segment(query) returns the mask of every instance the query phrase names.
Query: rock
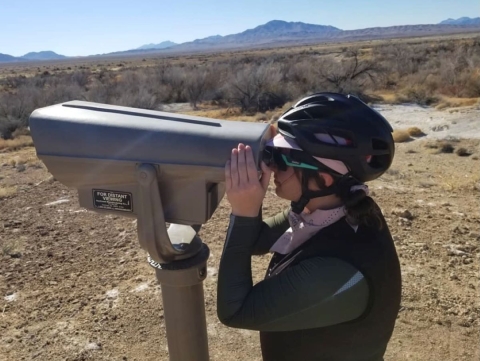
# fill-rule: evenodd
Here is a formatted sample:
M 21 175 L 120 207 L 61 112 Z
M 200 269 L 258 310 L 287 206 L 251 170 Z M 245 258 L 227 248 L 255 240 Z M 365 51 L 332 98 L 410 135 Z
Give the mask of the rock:
M 468 235 L 470 238 L 479 239 L 480 239 L 480 232 L 473 232 L 473 231 L 468 234 Z
M 392 214 L 405 219 L 410 220 L 414 219 L 414 217 L 412 213 L 409 210 L 405 209 L 394 209 L 393 211 L 392 209 Z
M 102 347 L 100 343 L 90 342 L 92 343 L 87 344 L 85 348 L 87 350 L 100 350 Z
M 447 254 L 450 256 L 463 256 L 468 254 L 464 252 L 457 249 L 452 248 L 448 250 L 447 249 Z
M 440 206 L 448 207 L 453 206 L 448 202 L 444 202 L 440 204 L 442 205 Z
M 447 130 L 449 129 L 449 125 L 445 124 L 441 125 L 436 125 L 430 128 L 430 130 L 435 131 L 433 132 L 437 132 Z
M 459 326 L 468 328 L 472 326 L 472 324 L 467 320 L 463 320 L 458 323 Z
M 19 228 L 22 224 L 22 222 L 18 220 L 13 220 L 8 223 L 5 223 L 4 227 L 7 228 L 11 227 L 14 228 Z
M 26 166 L 24 164 L 20 164 L 16 166 L 16 168 L 18 172 L 22 172 L 26 170 Z
M 17 259 L 22 257 L 22 254 L 19 252 L 14 252 L 10 254 L 11 259 L 12 258 L 16 258 Z

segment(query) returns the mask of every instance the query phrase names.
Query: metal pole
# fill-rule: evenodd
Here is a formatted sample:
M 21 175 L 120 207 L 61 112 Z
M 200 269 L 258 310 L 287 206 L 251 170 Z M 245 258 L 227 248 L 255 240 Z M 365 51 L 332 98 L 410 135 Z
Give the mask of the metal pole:
M 164 312 L 170 361 L 209 361 L 208 343 L 203 286 L 203 281 L 206 277 L 206 265 L 209 255 L 209 248 L 203 243 L 200 251 L 190 258 L 163 264 L 158 263 L 149 258 L 149 264 L 155 268 L 157 279 L 161 286 Z

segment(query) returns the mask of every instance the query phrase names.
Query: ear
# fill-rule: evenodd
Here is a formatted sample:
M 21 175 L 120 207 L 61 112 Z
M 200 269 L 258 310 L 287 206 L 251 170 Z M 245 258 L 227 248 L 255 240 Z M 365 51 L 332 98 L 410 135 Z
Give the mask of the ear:
M 324 180 L 325 184 L 326 187 L 330 187 L 334 182 L 333 178 L 330 174 L 323 172 L 319 172 L 320 178 L 321 176 Z

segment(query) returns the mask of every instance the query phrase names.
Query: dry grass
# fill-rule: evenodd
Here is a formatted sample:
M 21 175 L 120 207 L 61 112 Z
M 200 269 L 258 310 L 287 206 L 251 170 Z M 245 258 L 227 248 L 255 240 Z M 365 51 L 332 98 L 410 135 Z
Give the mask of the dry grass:
M 14 167 L 17 167 L 23 165 L 32 165 L 41 162 L 36 156 L 35 154 L 24 154 L 20 155 L 16 155 L 11 158 L 8 159 L 6 163 Z
M 1 245 L 2 253 L 5 256 L 9 256 L 13 254 L 21 252 L 24 248 L 24 243 L 19 240 L 10 240 L 6 241 Z
M 476 175 L 469 174 L 465 174 L 462 176 L 459 175 L 454 177 L 453 178 L 451 174 L 439 185 L 447 191 L 451 191 L 458 190 L 471 192 L 472 191 L 476 192 L 480 192 L 480 176 Z
M 6 140 L 0 138 L 0 151 L 6 152 L 7 151 L 15 151 L 25 147 L 28 147 L 33 146 L 33 141 L 31 137 L 26 135 L 22 135 L 14 139 Z
M 388 104 L 396 104 L 399 102 L 397 94 L 390 92 L 386 92 L 378 91 L 373 93 L 380 98 L 381 98 L 382 102 Z
M 185 112 L 181 112 L 184 114 L 215 119 L 226 120 L 237 120 L 251 122 L 257 121 L 255 115 L 251 116 L 252 115 L 242 115 L 239 108 L 226 108 L 224 109 L 204 109 L 194 110 Z
M 409 141 L 412 139 L 408 131 L 399 129 L 395 129 L 393 133 L 393 138 L 395 143 L 401 143 Z
M 415 137 L 420 137 L 425 135 L 425 134 L 420 128 L 416 127 L 411 127 L 407 129 L 407 132 L 410 136 Z
M 1 186 L 0 184 L 0 199 L 3 199 L 11 196 L 17 193 L 17 188 L 16 187 L 8 186 Z
M 458 98 L 442 96 L 438 104 L 435 108 L 438 110 L 446 109 L 447 108 L 451 108 L 470 107 L 475 105 L 480 104 L 480 98 Z
M 283 113 L 282 109 L 273 110 L 262 113 L 259 112 L 251 115 L 246 115 L 242 113 L 241 109 L 237 107 L 225 108 L 213 108 L 205 105 L 201 105 L 198 110 L 193 110 L 185 112 L 181 112 L 184 114 L 215 119 L 228 120 L 234 120 L 250 122 L 270 122 L 272 123 L 277 120 L 279 116 Z

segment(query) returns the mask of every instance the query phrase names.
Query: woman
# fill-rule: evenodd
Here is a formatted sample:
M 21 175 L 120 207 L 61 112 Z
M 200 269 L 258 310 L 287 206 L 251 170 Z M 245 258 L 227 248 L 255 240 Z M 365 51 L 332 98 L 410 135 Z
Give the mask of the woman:
M 281 116 L 278 122 L 278 134 L 266 145 L 259 178 L 251 148 L 241 143 L 233 150 L 225 168 L 227 198 L 232 208 L 230 223 L 220 264 L 218 284 L 218 318 L 227 326 L 260 331 L 262 353 L 264 361 L 317 360 L 340 361 L 381 361 L 393 331 L 401 300 L 401 278 L 399 262 L 391 235 L 380 210 L 368 193 L 368 187 L 363 183 L 380 177 L 390 166 L 394 155 L 392 128 L 382 116 L 355 97 L 331 93 L 318 93 L 303 99 Z M 277 195 L 292 202 L 290 208 L 262 222 L 261 206 L 273 172 Z M 251 271 L 251 255 L 259 255 L 272 252 L 273 256 L 263 281 L 253 285 Z

